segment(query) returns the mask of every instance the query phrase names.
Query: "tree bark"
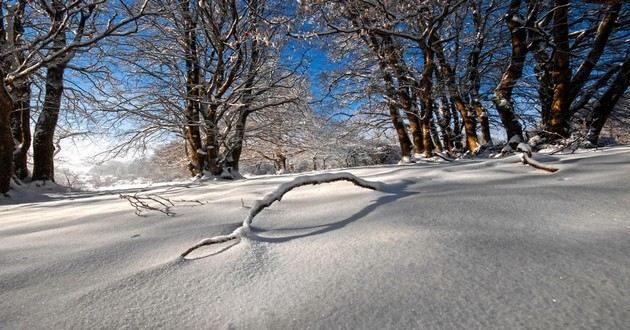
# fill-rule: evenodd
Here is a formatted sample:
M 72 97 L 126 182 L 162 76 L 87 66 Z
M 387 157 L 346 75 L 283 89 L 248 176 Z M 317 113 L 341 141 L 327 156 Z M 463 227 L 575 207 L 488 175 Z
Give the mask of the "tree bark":
M 13 103 L 11 97 L 7 91 L 4 82 L 0 82 L 0 193 L 4 194 L 8 192 L 10 188 L 11 179 L 13 174 L 13 161 L 14 143 L 11 131 L 11 115 L 13 111 Z M 2 77 L 4 77 L 4 71 L 3 73 Z
M 522 76 L 523 69 L 527 52 L 527 48 L 526 43 L 527 33 L 518 14 L 519 9 L 521 4 L 521 0 L 512 0 L 505 18 L 511 35 L 512 52 L 508 66 L 502 76 L 500 82 L 496 88 L 494 102 L 506 132 L 508 141 L 515 136 L 522 140 L 523 138 L 522 128 L 515 114 L 512 98 L 513 89 L 515 85 Z
M 435 52 L 439 63 L 441 76 L 443 79 L 450 97 L 455 107 L 458 111 L 464 123 L 464 127 L 466 135 L 466 146 L 469 151 L 474 154 L 479 150 L 479 146 L 476 131 L 476 127 L 475 116 L 470 109 L 465 103 L 462 96 L 458 90 L 455 81 L 455 75 L 449 63 L 448 63 L 441 47 L 438 45 Z
M 17 177 L 22 180 L 28 177 L 29 173 L 28 169 L 27 160 L 32 138 L 30 128 L 30 103 L 31 91 L 29 82 L 23 81 L 16 85 L 13 92 L 14 96 L 14 101 L 11 121 L 14 141 L 15 141 L 19 144 L 15 146 L 14 157 L 14 172 Z
M 410 78 L 412 73 L 404 62 L 403 56 L 400 53 L 400 48 L 396 46 L 391 36 L 383 36 L 383 57 L 387 63 L 386 65 L 395 72 L 398 83 L 398 96 L 402 108 L 406 115 L 413 140 L 414 150 L 414 154 L 422 154 L 425 150 L 425 146 L 422 133 L 422 127 L 419 114 L 416 105 L 416 100 L 412 91 L 414 83 Z
M 554 0 L 554 6 L 553 19 L 554 23 L 553 30 L 553 36 L 555 47 L 552 58 L 553 64 L 552 75 L 552 79 L 554 83 L 554 90 L 550 112 L 550 117 L 548 129 L 555 136 L 559 135 L 564 137 L 568 136 L 569 132 L 568 113 L 570 108 L 569 91 L 571 80 L 570 55 L 568 28 L 568 22 L 569 0 Z
M 422 77 L 420 81 L 418 90 L 420 94 L 420 98 L 422 105 L 421 118 L 423 143 L 425 147 L 425 157 L 429 158 L 433 156 L 433 150 L 434 146 L 432 142 L 430 122 L 433 115 L 433 105 L 432 92 L 433 84 L 432 80 L 434 67 L 434 53 L 431 47 L 427 44 L 423 44 L 422 47 L 424 55 L 424 67 L 422 73 Z
M 416 151 L 422 149 L 424 145 L 421 138 L 420 129 L 419 118 L 411 113 L 411 105 L 410 96 L 403 100 L 404 95 L 399 94 L 400 87 L 397 91 L 392 71 L 395 69 L 390 65 L 392 60 L 387 60 L 387 57 L 394 57 L 391 53 L 391 49 L 385 50 L 384 42 L 379 42 L 379 40 L 373 33 L 368 36 L 362 36 L 363 40 L 378 58 L 379 68 L 381 72 L 385 87 L 385 95 L 388 100 L 388 106 L 391 122 L 397 134 L 403 159 L 406 157 L 411 159 L 413 147 Z M 414 141 L 413 145 L 399 112 L 399 105 L 402 106 L 410 122 L 410 127 Z M 400 99 L 400 102 L 395 101 Z
M 35 128 L 35 134 L 33 144 L 33 159 L 34 163 L 32 180 L 54 181 L 54 136 L 59 114 L 63 92 L 63 81 L 65 68 L 65 64 L 52 65 L 47 68 L 45 97 L 42 111 L 38 118 Z
M 479 67 L 481 51 L 483 49 L 485 41 L 485 22 L 482 18 L 474 1 L 471 1 L 469 5 L 472 13 L 476 34 L 474 48 L 471 50 L 468 61 L 469 76 L 468 78 L 470 99 L 471 101 L 470 107 L 474 109 L 481 128 L 481 132 L 480 145 L 492 145 L 492 141 L 487 111 L 480 102 L 479 92 L 481 84 L 480 79 Z
M 201 81 L 199 61 L 199 56 L 197 46 L 196 23 L 193 19 L 190 6 L 190 1 L 181 1 L 180 6 L 183 20 L 185 41 L 184 45 L 186 73 L 186 96 L 184 114 L 186 122 L 184 130 L 187 147 L 190 151 L 187 154 L 189 158 L 189 167 L 192 171 L 192 175 L 198 175 L 202 173 L 205 166 L 205 156 L 199 151 L 203 151 L 202 146 L 200 130 L 200 97 Z

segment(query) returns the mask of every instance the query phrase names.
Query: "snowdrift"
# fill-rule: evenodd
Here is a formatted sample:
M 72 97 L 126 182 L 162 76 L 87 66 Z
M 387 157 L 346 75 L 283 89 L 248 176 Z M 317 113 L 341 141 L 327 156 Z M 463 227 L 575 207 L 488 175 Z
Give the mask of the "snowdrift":
M 140 218 L 119 194 L 133 191 L 113 191 L 97 193 L 52 194 L 45 200 L 17 204 L 5 199 L 0 207 L 0 328 L 267 328 L 626 328 L 630 321 L 630 148 L 615 148 L 569 155 L 533 155 L 536 162 L 560 168 L 554 175 L 522 164 L 517 157 L 496 160 L 372 167 L 349 171 L 368 182 L 380 182 L 378 190 L 359 189 L 350 183 L 338 182 L 297 188 L 258 214 L 251 226 L 252 234 L 227 250 L 230 242 L 197 249 L 184 260 L 178 256 L 202 238 L 229 234 L 241 225 L 255 202 L 295 177 L 266 177 L 238 182 L 218 182 L 164 186 L 149 191 L 176 200 L 200 200 L 202 204 L 176 204 L 172 209 L 175 217 L 149 211 Z

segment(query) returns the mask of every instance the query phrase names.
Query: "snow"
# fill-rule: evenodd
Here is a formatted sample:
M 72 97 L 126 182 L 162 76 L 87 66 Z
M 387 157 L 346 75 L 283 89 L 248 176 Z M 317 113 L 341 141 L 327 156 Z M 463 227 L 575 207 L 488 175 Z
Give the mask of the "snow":
M 517 144 L 516 150 L 519 152 L 525 153 L 529 156 L 531 157 L 532 151 L 532 149 L 530 145 L 526 143 L 521 142 Z
M 360 189 L 344 181 L 295 189 L 258 215 L 250 228 L 255 235 L 226 250 L 226 244 L 196 250 L 192 260 L 181 260 L 178 255 L 201 238 L 233 232 L 250 212 L 249 206 L 296 176 L 266 177 L 233 182 L 215 181 L 194 185 L 171 185 L 150 190 L 176 200 L 201 200 L 205 205 L 176 204 L 174 218 L 155 212 L 138 218 L 129 203 L 118 198 L 118 192 L 50 193 L 47 200 L 16 204 L 12 200 L 0 199 L 0 272 L 0 328 L 365 328 L 591 328 L 624 329 L 630 322 L 630 218 L 630 147 L 617 147 L 564 155 L 532 155 L 538 162 L 560 168 L 555 175 L 516 163 L 517 157 L 487 160 L 460 160 L 450 163 L 421 163 L 404 166 L 380 166 L 349 170 L 353 175 L 371 182 L 384 182 L 378 191 Z

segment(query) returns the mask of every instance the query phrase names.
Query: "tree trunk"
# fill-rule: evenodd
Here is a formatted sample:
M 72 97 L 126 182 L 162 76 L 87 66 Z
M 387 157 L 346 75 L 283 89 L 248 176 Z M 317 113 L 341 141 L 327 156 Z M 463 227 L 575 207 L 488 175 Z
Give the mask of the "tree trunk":
M 570 54 L 568 30 L 568 22 L 569 0 L 555 0 L 554 5 L 553 19 L 554 23 L 553 32 L 553 36 L 555 47 L 552 58 L 553 62 L 552 77 L 554 84 L 554 90 L 550 112 L 550 118 L 548 126 L 548 130 L 554 133 L 551 138 L 557 137 L 557 135 L 567 137 L 569 133 L 568 113 L 570 108 L 569 89 L 571 81 Z
M 441 96 L 441 101 L 436 114 L 438 124 L 440 128 L 444 148 L 449 151 L 452 151 L 454 146 L 453 143 L 453 131 L 450 125 L 451 119 L 451 115 L 449 110 L 449 106 L 445 96 Z
M 205 145 L 206 161 L 206 170 L 210 172 L 211 175 L 217 176 L 221 174 L 223 170 L 219 161 L 218 127 L 216 125 L 216 110 L 214 105 L 210 105 L 210 111 L 209 116 L 205 118 L 206 126 L 206 141 Z
M 388 61 L 385 59 L 386 55 L 382 48 L 383 46 L 378 40 L 376 36 L 372 34 L 368 36 L 362 36 L 363 39 L 378 58 L 379 68 L 381 72 L 385 87 L 385 95 L 388 100 L 388 107 L 391 121 L 397 135 L 401 149 L 401 155 L 403 159 L 411 159 L 412 153 L 412 147 L 415 146 L 417 151 L 420 145 L 418 141 L 413 146 L 399 112 L 399 103 L 395 101 L 400 97 L 395 87 L 394 77 L 391 72 L 392 68 L 388 65 Z M 414 125 L 410 127 L 413 131 L 414 143 L 417 139 L 419 135 L 417 122 L 412 119 Z
M 442 152 L 444 149 L 443 144 L 441 143 L 437 128 L 436 121 L 440 120 L 435 118 L 439 115 L 435 112 L 434 111 L 430 124 L 430 128 L 432 140 L 433 143 L 438 152 Z
M 180 6 L 182 14 L 184 30 L 184 37 L 185 41 L 184 45 L 186 73 L 186 96 L 184 114 L 186 120 L 184 130 L 186 143 L 189 150 L 189 166 L 193 175 L 198 175 L 202 173 L 205 166 L 205 158 L 202 152 L 202 144 L 200 130 L 200 90 L 202 87 L 200 81 L 201 77 L 200 72 L 198 48 L 197 47 L 196 23 L 193 19 L 190 6 L 191 1 L 181 1 Z
M 592 144 L 597 145 L 600 133 L 609 116 L 622 95 L 623 95 L 630 85 L 630 53 L 628 53 L 620 71 L 608 90 L 602 95 L 597 105 L 592 111 L 591 120 L 588 133 L 587 138 Z
M 412 145 L 398 109 L 398 105 L 395 100 L 397 96 L 394 86 L 393 78 L 390 72 L 388 72 L 387 68 L 382 62 L 380 65 L 385 85 L 385 93 L 388 99 L 388 105 L 390 117 L 393 126 L 397 134 L 397 135 L 401 149 L 402 157 L 411 159 L 412 153 Z
M 500 82 L 496 88 L 494 101 L 501 120 L 506 132 L 508 141 L 514 137 L 517 137 L 522 140 L 523 138 L 522 128 L 516 117 L 512 100 L 512 95 L 514 86 L 522 76 L 523 69 L 527 52 L 527 48 L 526 43 L 527 33 L 522 23 L 523 19 L 519 17 L 518 12 L 521 4 L 521 0 L 512 0 L 505 18 L 511 35 L 512 52 L 508 66 L 502 76 Z
M 398 83 L 398 99 L 400 100 L 401 106 L 408 120 L 414 147 L 415 154 L 422 154 L 425 150 L 425 145 L 422 136 L 422 128 L 419 114 L 416 105 L 416 100 L 412 91 L 414 84 L 410 78 L 412 74 L 405 64 L 402 54 L 400 54 L 399 49 L 394 42 L 391 36 L 383 36 L 383 51 L 382 58 L 386 61 L 386 65 L 395 72 Z
M 7 91 L 4 82 L 0 82 L 0 193 L 4 194 L 9 191 L 13 170 L 13 161 L 14 143 L 11 131 L 11 115 L 13 111 L 13 103 L 10 96 Z
M 40 180 L 45 181 L 49 180 L 54 182 L 54 136 L 59 114 L 63 92 L 63 80 L 65 68 L 65 64 L 48 66 L 46 78 L 46 89 L 43 107 L 35 127 L 35 133 L 33 145 L 33 159 L 34 163 L 32 180 Z
M 485 22 L 482 18 L 474 1 L 471 1 L 469 4 L 472 14 L 476 32 L 474 48 L 470 51 L 468 62 L 469 75 L 468 79 L 470 100 L 470 107 L 474 109 L 481 128 L 481 132 L 480 145 L 492 145 L 492 141 L 487 111 L 483 106 L 480 101 L 479 91 L 481 86 L 480 79 L 479 67 L 481 51 L 483 49 L 485 41 Z
M 434 57 L 433 50 L 427 44 L 423 44 L 422 47 L 424 54 L 424 66 L 421 79 L 418 90 L 420 94 L 420 98 L 422 105 L 421 117 L 423 141 L 425 148 L 425 157 L 429 158 L 433 156 L 433 150 L 434 146 L 432 142 L 431 133 L 431 119 L 433 115 L 433 108 L 432 89 L 433 85 L 432 81 L 434 66 L 433 55 Z
M 14 101 L 11 121 L 12 121 L 13 140 L 19 144 L 15 148 L 13 160 L 14 162 L 14 172 L 17 177 L 22 180 L 28 177 L 28 169 L 27 160 L 32 138 L 30 128 L 30 105 L 31 91 L 29 82 L 21 82 L 13 89 Z
M 245 132 L 247 119 L 249 112 L 245 109 L 241 109 L 239 112 L 239 116 L 236 123 L 235 128 L 234 136 L 231 138 L 233 139 L 229 144 L 231 149 L 227 151 L 224 168 L 230 171 L 236 175 L 240 177 L 239 170 L 239 163 L 243 148 L 243 144 L 245 136 Z

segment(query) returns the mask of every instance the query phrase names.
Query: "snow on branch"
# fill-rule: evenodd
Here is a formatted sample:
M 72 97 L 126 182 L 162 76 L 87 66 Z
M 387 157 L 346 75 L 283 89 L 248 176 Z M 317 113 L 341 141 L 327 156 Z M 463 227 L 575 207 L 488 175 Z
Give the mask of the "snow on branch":
M 352 183 L 357 186 L 372 190 L 383 190 L 383 184 L 379 182 L 372 182 L 364 180 L 346 172 L 338 173 L 326 173 L 308 176 L 303 176 L 297 177 L 292 181 L 281 184 L 272 192 L 266 195 L 261 199 L 255 202 L 251 208 L 247 218 L 243 221 L 242 225 L 229 234 L 216 236 L 202 240 L 181 254 L 180 257 L 184 258 L 193 251 L 201 247 L 230 241 L 234 240 L 238 241 L 250 231 L 250 226 L 253 221 L 254 217 L 264 209 L 270 206 L 276 201 L 280 201 L 285 194 L 296 188 L 307 185 L 314 185 L 342 181 L 347 181 Z

